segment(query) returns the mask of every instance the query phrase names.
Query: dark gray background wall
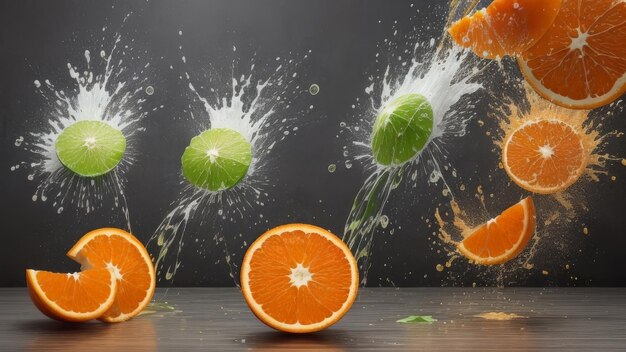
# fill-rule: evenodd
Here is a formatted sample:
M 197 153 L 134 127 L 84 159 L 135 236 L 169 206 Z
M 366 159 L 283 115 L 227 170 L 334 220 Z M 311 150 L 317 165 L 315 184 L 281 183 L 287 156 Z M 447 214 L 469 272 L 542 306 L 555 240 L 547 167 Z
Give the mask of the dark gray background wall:
M 248 244 L 269 227 L 292 221 L 315 223 L 341 235 L 353 198 L 368 174 L 358 162 L 351 168 L 344 167 L 343 148 L 350 140 L 340 137 L 340 121 L 355 121 L 352 105 L 356 98 L 364 99 L 369 76 L 385 68 L 384 59 L 375 60 L 375 53 L 383 51 L 383 58 L 393 56 L 380 46 L 396 32 L 425 41 L 441 36 L 447 1 L 269 0 L 137 1 L 114 3 L 107 1 L 12 1 L 0 3 L 0 192 L 0 286 L 23 285 L 25 268 L 67 271 L 78 269 L 64 254 L 83 233 L 97 227 L 126 225 L 116 210 L 102 209 L 94 214 L 79 216 L 70 210 L 59 214 L 48 204 L 30 201 L 35 187 L 22 170 L 11 172 L 10 167 L 26 157 L 14 141 L 41 123 L 41 100 L 35 93 L 33 81 L 44 77 L 67 82 L 67 62 L 81 62 L 85 50 L 110 45 L 116 31 L 152 64 L 148 80 L 157 92 L 146 101 L 148 109 L 164 104 L 145 120 L 147 131 L 137 140 L 138 160 L 127 172 L 126 191 L 134 235 L 146 242 L 180 192 L 179 158 L 190 138 L 199 131 L 186 110 L 191 98 L 187 88 L 178 77 L 185 71 L 200 71 L 211 65 L 217 70 L 229 70 L 233 59 L 232 46 L 236 44 L 238 61 L 246 63 L 254 56 L 258 65 L 271 65 L 276 56 L 300 58 L 310 50 L 310 55 L 299 67 L 302 88 L 316 82 L 321 88 L 320 94 L 297 96 L 295 111 L 314 104 L 315 108 L 302 116 L 297 134 L 276 145 L 272 175 L 278 186 L 271 189 L 271 202 L 262 209 L 265 221 L 257 224 L 229 225 L 224 235 L 242 233 Z M 601 183 L 585 181 L 574 190 L 574 203 L 583 202 L 588 206 L 571 223 L 558 229 L 558 234 L 544 233 L 534 260 L 534 269 L 521 269 L 519 263 L 501 268 L 476 268 L 459 259 L 440 273 L 435 267 L 448 260 L 433 234 L 437 229 L 431 225 L 436 207 L 445 202 L 441 187 L 399 187 L 386 205 L 394 226 L 377 231 L 369 284 L 374 285 L 555 285 L 625 285 L 626 223 L 624 212 L 626 169 L 618 162 L 609 164 L 609 176 L 601 176 Z M 470 125 L 470 133 L 450 146 L 450 163 L 456 167 L 460 177 L 451 181 L 454 187 L 467 183 L 484 184 L 485 192 L 496 194 L 486 205 L 492 217 L 525 194 L 507 182 L 505 173 L 497 168 L 498 158 L 491 141 L 477 120 L 487 120 L 486 105 L 477 107 L 479 116 Z M 202 256 L 192 243 L 185 247 L 183 265 L 173 284 L 179 285 L 233 285 L 220 250 L 203 249 Z M 626 114 L 619 112 L 605 121 L 605 131 L 625 130 Z M 612 138 L 606 149 L 610 154 L 625 156 L 624 138 Z M 190 236 L 201 239 L 206 230 L 199 225 Z M 189 61 L 185 68 L 180 64 L 180 45 Z M 331 174 L 326 167 L 337 163 L 337 171 Z M 122 18 L 131 11 L 129 19 L 122 25 Z M 587 227 L 590 235 L 582 235 L 582 227 Z M 210 237 L 203 246 L 213 247 Z M 243 245 L 234 260 L 242 257 Z

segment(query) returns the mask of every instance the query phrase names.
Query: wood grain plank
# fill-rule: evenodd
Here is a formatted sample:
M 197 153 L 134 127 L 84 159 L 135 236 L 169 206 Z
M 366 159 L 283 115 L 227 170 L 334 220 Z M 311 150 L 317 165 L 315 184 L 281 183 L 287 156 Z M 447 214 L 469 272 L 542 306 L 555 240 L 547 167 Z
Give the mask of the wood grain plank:
M 257 320 L 248 309 L 239 291 L 234 288 L 159 289 L 154 297 L 157 302 L 168 302 L 176 310 L 143 315 L 126 323 L 110 325 L 98 322 L 83 324 L 64 324 L 45 318 L 31 303 L 26 289 L 0 289 L 0 351 L 193 351 L 197 350 L 210 351 L 281 351 L 306 350 L 329 351 L 366 350 L 481 351 L 626 351 L 626 289 L 594 288 L 518 288 L 504 289 L 482 288 L 382 288 L 362 289 L 352 309 L 342 321 L 325 331 L 315 334 L 294 336 L 274 331 Z M 507 321 L 491 321 L 476 317 L 476 314 L 493 311 L 515 313 L 526 318 Z M 408 315 L 431 315 L 439 320 L 432 324 L 400 324 L 395 321 Z

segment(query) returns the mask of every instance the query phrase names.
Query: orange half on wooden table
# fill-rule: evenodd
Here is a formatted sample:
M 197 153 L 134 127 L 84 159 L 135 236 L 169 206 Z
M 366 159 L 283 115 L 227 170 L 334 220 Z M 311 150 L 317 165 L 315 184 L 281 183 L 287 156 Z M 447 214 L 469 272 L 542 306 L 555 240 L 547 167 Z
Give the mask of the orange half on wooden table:
M 90 232 L 83 236 L 70 250 L 67 255 L 87 268 L 106 268 L 112 271 L 118 280 L 118 293 L 112 306 L 99 319 L 108 322 L 118 322 L 127 320 L 139 314 L 148 304 L 152 298 L 156 284 L 156 277 L 154 267 L 147 251 L 141 242 L 131 234 L 123 230 L 115 228 L 102 228 Z
M 338 237 L 323 229 L 312 225 L 300 224 L 291 224 L 277 227 L 266 232 L 251 245 L 244 258 L 241 270 L 241 288 L 245 299 L 254 314 L 267 325 L 278 330 L 294 333 L 307 333 L 321 330 L 335 323 L 343 317 L 354 302 L 358 288 L 358 271 L 356 262 L 349 249 Z
M 28 269 L 26 273 L 27 285 L 32 301 L 41 312 L 53 319 L 72 322 L 82 322 L 98 318 L 108 310 L 114 302 L 118 287 L 117 281 L 112 272 L 105 268 L 96 268 L 74 273 L 57 273 Z
M 72 259 L 81 264 L 82 271 L 75 273 L 54 273 L 27 269 L 27 281 L 30 293 L 34 303 L 43 313 L 53 318 L 66 321 L 84 321 L 97 318 L 110 323 L 125 321 L 139 314 L 151 300 L 155 290 L 156 282 L 153 264 L 144 246 L 131 234 L 123 230 L 114 228 L 103 228 L 86 233 L 67 254 Z

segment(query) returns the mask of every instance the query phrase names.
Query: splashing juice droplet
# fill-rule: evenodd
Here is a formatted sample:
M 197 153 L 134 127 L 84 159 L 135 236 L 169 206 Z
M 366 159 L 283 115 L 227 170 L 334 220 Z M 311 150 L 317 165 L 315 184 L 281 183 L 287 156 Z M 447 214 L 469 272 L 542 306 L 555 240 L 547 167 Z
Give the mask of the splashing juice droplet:
M 380 223 L 382 228 L 385 229 L 389 224 L 389 220 L 388 216 L 384 215 L 382 215 L 380 219 Z
M 320 90 L 320 89 L 319 85 L 315 84 L 312 84 L 309 88 L 309 93 L 314 96 L 318 94 Z

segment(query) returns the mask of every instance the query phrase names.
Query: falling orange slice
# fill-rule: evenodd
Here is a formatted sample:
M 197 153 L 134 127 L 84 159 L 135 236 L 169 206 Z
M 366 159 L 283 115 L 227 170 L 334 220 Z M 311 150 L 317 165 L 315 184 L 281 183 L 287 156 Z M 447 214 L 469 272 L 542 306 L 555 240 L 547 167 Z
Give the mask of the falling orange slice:
M 154 293 L 156 282 L 153 264 L 145 248 L 139 240 L 129 233 L 123 230 L 114 228 L 102 228 L 88 233 L 81 238 L 66 255 L 81 264 L 83 268 L 104 268 L 110 270 L 118 281 L 118 292 L 112 305 L 99 319 L 108 322 L 119 322 L 127 320 L 139 314 L 150 301 Z
M 51 318 L 63 321 L 80 322 L 97 318 L 109 309 L 114 302 L 118 286 L 115 278 L 112 272 L 105 268 L 95 268 L 75 273 L 56 273 L 27 269 L 26 274 L 27 284 L 32 301 L 40 311 Z
M 560 12 L 551 27 L 541 39 L 518 59 L 519 66 L 527 81 L 540 95 L 554 103 L 565 107 L 579 109 L 591 109 L 605 105 L 620 97 L 626 90 L 626 2 L 618 0 L 563 0 Z
M 454 23 L 448 30 L 453 40 L 461 47 L 469 48 L 480 57 L 490 59 L 501 58 L 507 55 L 516 56 L 522 53 L 535 44 L 551 26 L 559 11 L 561 0 L 494 0 L 488 7 L 476 12 L 470 16 L 466 16 Z
M 527 197 L 515 205 L 509 208 L 495 218 L 482 225 L 475 230 L 467 237 L 457 245 L 459 252 L 476 264 L 485 265 L 492 265 L 504 263 L 516 257 L 527 245 L 535 230 L 535 211 L 534 204 L 531 197 Z
M 266 232 L 251 245 L 244 258 L 241 270 L 241 288 L 245 299 L 254 314 L 267 325 L 278 330 L 295 333 L 307 333 L 321 330 L 337 322 L 350 308 L 355 299 L 358 288 L 358 274 L 356 262 L 349 249 L 341 240 L 326 230 L 315 226 L 303 224 L 292 224 L 277 227 Z
M 553 194 L 564 190 L 576 182 L 583 173 L 588 163 L 588 152 L 586 152 L 582 137 L 572 126 L 558 119 L 544 119 L 526 122 L 505 138 L 502 150 L 502 159 L 504 167 L 508 175 L 517 185 L 531 192 L 542 194 Z

